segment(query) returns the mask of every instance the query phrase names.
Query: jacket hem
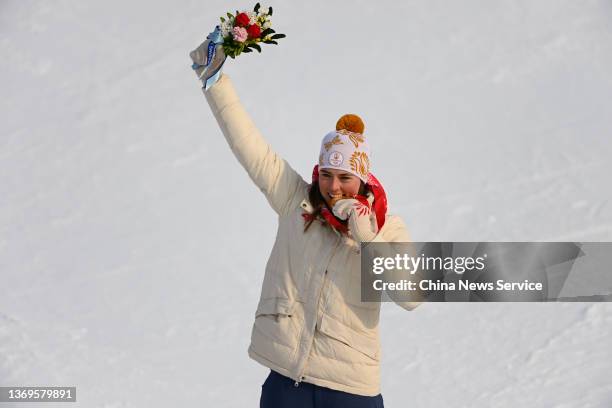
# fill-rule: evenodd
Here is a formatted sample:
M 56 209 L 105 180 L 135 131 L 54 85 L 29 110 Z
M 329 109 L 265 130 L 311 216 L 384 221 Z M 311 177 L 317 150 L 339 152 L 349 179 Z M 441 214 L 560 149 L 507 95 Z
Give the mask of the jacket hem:
M 376 396 L 381 393 L 379 387 L 372 388 L 354 387 L 314 377 L 309 375 L 304 378 L 303 382 L 310 383 L 319 386 L 335 390 L 349 393 L 364 396 Z M 272 369 L 280 374 L 297 381 L 296 376 L 291 375 L 288 370 L 279 366 L 262 356 L 258 354 L 249 346 L 248 353 L 249 357 L 266 367 Z
M 253 351 L 251 347 L 249 347 L 248 352 L 249 357 L 254 360 L 266 367 L 271 369 L 285 376 L 297 381 L 295 377 L 291 375 L 289 371 L 277 365 L 271 361 Z

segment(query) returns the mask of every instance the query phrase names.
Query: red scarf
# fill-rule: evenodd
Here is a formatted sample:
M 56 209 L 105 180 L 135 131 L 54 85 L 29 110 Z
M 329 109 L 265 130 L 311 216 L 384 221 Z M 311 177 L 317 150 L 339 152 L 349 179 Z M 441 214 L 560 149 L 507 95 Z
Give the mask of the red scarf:
M 370 173 L 366 184 L 375 197 L 371 207 L 366 197 L 362 195 L 358 195 L 354 198 L 375 212 L 379 231 L 381 230 L 385 222 L 385 218 L 387 210 L 387 200 L 385 191 L 381 184 L 374 175 Z M 347 226 L 339 219 L 325 206 L 321 210 L 321 214 L 326 222 L 333 228 L 342 233 L 347 234 L 348 230 Z M 315 165 L 312 174 L 312 183 L 316 182 L 319 178 L 318 165 Z M 314 215 L 306 213 L 302 214 L 306 222 L 316 219 Z

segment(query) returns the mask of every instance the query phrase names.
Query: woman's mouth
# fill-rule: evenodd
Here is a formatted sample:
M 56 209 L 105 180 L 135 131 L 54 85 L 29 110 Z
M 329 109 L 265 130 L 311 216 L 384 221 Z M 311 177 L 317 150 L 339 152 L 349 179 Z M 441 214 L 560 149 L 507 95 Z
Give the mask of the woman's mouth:
M 334 207 L 337 202 L 343 199 L 347 199 L 352 198 L 351 196 L 342 194 L 336 194 L 328 193 L 329 200 L 329 205 L 330 207 Z

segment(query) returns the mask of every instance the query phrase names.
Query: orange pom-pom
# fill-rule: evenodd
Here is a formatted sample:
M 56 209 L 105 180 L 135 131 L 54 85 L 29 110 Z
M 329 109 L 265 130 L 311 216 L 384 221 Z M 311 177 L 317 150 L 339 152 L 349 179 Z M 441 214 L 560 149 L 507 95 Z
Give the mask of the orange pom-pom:
M 361 118 L 354 114 L 345 114 L 337 121 L 336 128 L 337 131 L 342 130 L 346 130 L 351 132 L 363 134 L 365 126 Z

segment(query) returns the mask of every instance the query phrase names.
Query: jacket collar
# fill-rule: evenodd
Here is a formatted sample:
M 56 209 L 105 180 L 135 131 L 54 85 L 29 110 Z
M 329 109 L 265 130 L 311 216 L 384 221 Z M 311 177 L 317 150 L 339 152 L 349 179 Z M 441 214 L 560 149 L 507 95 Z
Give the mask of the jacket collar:
M 314 209 L 308 200 L 309 199 L 305 199 L 301 202 L 300 206 L 303 210 L 309 214 L 312 214 L 314 211 Z

